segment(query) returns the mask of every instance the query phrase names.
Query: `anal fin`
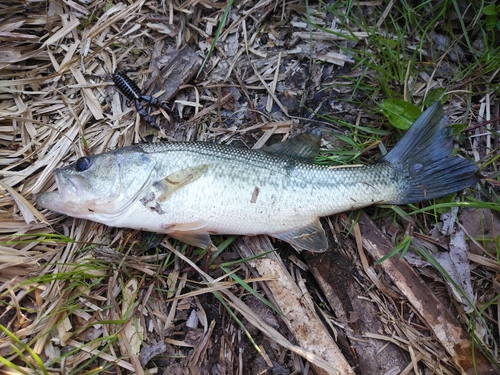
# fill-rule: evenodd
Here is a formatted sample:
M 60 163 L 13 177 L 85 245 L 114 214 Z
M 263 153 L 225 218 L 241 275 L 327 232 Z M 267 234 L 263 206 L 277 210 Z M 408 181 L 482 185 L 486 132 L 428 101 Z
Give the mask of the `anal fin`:
M 277 238 L 289 243 L 291 245 L 298 251 L 306 250 L 313 252 L 325 252 L 328 248 L 328 242 L 323 228 L 318 218 L 316 218 L 312 223 L 304 227 L 297 228 L 283 233 L 275 234 L 270 234 L 270 236 Z

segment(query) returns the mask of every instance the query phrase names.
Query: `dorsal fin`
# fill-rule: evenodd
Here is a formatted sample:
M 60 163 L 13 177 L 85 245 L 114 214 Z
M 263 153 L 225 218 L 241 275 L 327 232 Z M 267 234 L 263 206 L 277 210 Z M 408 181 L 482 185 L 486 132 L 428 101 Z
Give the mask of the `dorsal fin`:
M 265 146 L 259 149 L 267 153 L 272 153 L 295 158 L 308 162 L 314 162 L 319 152 L 321 143 L 320 132 L 307 132 L 298 135 L 283 142 L 274 144 L 269 146 Z

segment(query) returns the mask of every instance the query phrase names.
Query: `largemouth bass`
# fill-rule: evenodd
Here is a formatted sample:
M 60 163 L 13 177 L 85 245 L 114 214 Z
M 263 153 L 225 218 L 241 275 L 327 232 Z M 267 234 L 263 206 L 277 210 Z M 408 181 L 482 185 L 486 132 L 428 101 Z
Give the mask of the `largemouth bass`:
M 172 142 L 135 145 L 96 155 L 82 157 L 72 164 L 54 171 L 58 191 L 39 194 L 37 206 L 75 217 L 96 221 L 110 226 L 131 228 L 167 234 L 176 239 L 195 246 L 204 247 L 210 245 L 210 234 L 258 235 L 266 234 L 290 243 L 295 249 L 322 252 L 328 248 L 327 238 L 318 218 L 379 203 L 404 204 L 435 198 L 461 190 L 476 182 L 479 177 L 475 164 L 457 156 L 450 156 L 453 147 L 450 123 L 440 104 L 436 103 L 420 116 L 396 146 L 380 162 L 364 166 L 329 167 L 312 164 L 319 150 L 320 138 L 312 133 L 305 133 L 278 144 L 257 150 L 243 149 L 201 142 Z

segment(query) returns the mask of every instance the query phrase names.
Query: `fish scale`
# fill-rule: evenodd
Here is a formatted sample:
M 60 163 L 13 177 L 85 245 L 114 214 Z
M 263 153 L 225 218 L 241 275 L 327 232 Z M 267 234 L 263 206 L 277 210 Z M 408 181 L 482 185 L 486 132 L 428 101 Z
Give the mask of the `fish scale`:
M 471 162 L 457 156 L 450 156 L 453 146 L 450 124 L 441 106 L 436 103 L 421 115 L 397 145 L 380 162 L 365 166 L 332 167 L 312 164 L 319 150 L 320 139 L 317 133 L 305 133 L 278 144 L 254 150 L 202 142 L 172 142 L 136 145 L 92 156 L 86 156 L 67 166 L 54 171 L 58 190 L 41 194 L 37 200 L 38 206 L 76 217 L 92 220 L 112 226 L 138 229 L 165 234 L 192 245 L 203 247 L 210 246 L 210 234 L 228 234 L 247 235 L 266 234 L 290 243 L 296 250 L 324 251 L 329 247 L 319 217 L 378 203 L 405 204 L 434 198 L 464 189 L 478 180 L 477 167 Z
M 166 165 L 160 164 L 159 175 L 168 175 L 174 171 L 205 163 L 210 165 L 210 170 L 202 181 L 195 181 L 191 184 L 192 190 L 187 185 L 182 196 L 178 193 L 178 202 L 191 196 L 190 202 L 205 199 L 217 205 L 217 209 L 224 206 L 224 201 L 230 197 L 239 203 L 235 209 L 236 213 L 247 207 L 256 214 L 260 206 L 272 205 L 281 212 L 292 210 L 288 201 L 302 202 L 301 212 L 306 218 L 314 214 L 321 216 L 333 211 L 341 211 L 373 203 L 376 191 L 377 200 L 390 201 L 399 199 L 398 187 L 387 188 L 395 170 L 388 164 L 379 164 L 370 166 L 334 168 L 306 163 L 279 155 L 204 143 L 160 143 L 153 145 L 140 146 L 144 152 L 149 154 L 159 162 L 163 159 L 177 160 Z M 254 203 L 249 202 L 255 187 L 259 188 L 259 196 Z M 212 184 L 219 185 L 217 189 L 207 190 L 203 187 L 208 184 L 208 178 Z M 236 214 L 225 210 L 224 214 L 232 216 Z M 254 221 L 263 221 L 264 217 L 255 217 Z M 170 205 L 173 209 L 176 203 L 173 199 Z M 275 198 L 262 199 L 272 194 Z

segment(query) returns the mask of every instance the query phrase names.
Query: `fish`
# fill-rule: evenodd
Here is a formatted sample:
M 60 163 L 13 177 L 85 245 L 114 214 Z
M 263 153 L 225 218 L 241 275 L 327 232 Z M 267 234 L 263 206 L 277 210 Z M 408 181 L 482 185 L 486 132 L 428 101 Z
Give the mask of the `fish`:
M 418 118 L 398 143 L 378 162 L 361 166 L 329 166 L 314 164 L 320 148 L 320 134 L 313 132 L 306 132 L 279 143 L 256 150 L 204 142 L 165 142 L 138 144 L 90 156 L 83 156 L 67 166 L 53 170 L 58 190 L 39 194 L 36 201 L 38 207 L 74 217 L 90 220 L 110 226 L 128 228 L 166 234 L 175 239 L 193 246 L 204 248 L 211 245 L 210 235 L 267 235 L 286 242 L 299 251 L 325 252 L 328 248 L 328 242 L 319 218 L 345 211 L 353 210 L 376 204 L 404 205 L 440 197 L 465 189 L 478 181 L 481 177 L 475 164 L 463 157 L 451 155 L 453 148 L 453 131 L 441 105 L 436 102 Z

